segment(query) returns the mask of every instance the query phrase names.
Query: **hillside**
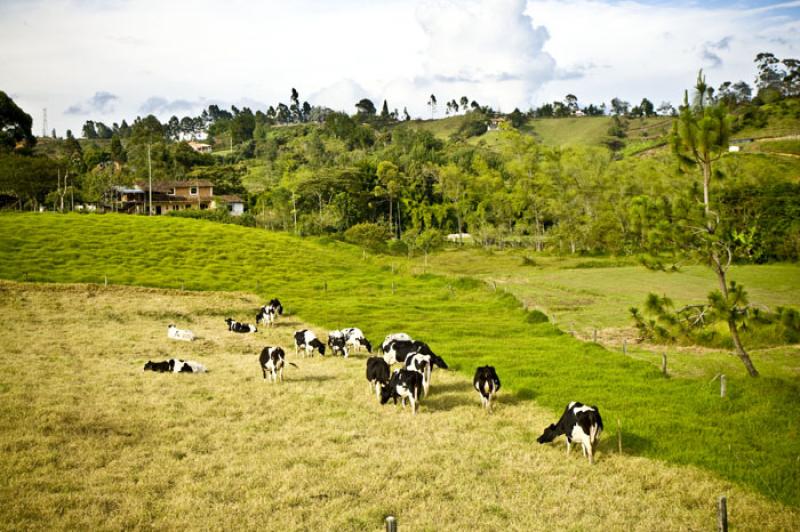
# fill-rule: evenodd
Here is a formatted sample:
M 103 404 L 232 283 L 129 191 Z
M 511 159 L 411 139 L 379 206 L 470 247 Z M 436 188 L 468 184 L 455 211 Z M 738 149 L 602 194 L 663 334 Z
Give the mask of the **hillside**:
M 790 505 L 800 505 L 800 490 L 793 476 L 800 416 L 786 416 L 788 437 L 773 441 L 767 454 L 760 443 L 772 427 L 772 415 L 800 393 L 798 385 L 779 365 L 769 364 L 760 380 L 749 379 L 733 360 L 726 368 L 731 395 L 722 401 L 716 387 L 704 378 L 663 378 L 652 364 L 576 340 L 520 308 L 520 303 L 510 295 L 493 292 L 478 280 L 397 272 L 390 258 L 363 258 L 358 249 L 328 241 L 303 240 L 259 230 L 192 220 L 111 215 L 100 216 L 18 215 L 0 216 L 0 277 L 14 280 L 124 284 L 198 290 L 248 291 L 262 300 L 279 295 L 290 312 L 324 330 L 358 325 L 372 340 L 401 329 L 426 341 L 460 373 L 469 378 L 477 365 L 491 363 L 497 367 L 506 389 L 518 400 L 532 399 L 556 415 L 570 399 L 600 405 L 608 420 L 621 419 L 628 454 L 699 466 Z M 615 427 L 609 423 L 608 438 L 615 438 Z
M 264 382 L 256 358 L 263 345 L 290 345 L 292 330 L 315 326 L 286 314 L 273 329 L 246 336 L 227 332 L 222 321 L 226 315 L 246 316 L 263 301 L 254 294 L 165 290 L 113 286 L 0 283 L 0 315 L 6 325 L 0 333 L 4 348 L 0 354 L 0 476 L 0 529 L 193 529 L 380 530 L 385 515 L 395 515 L 402 530 L 533 529 L 713 529 L 715 521 L 714 503 L 719 494 L 728 495 L 730 525 L 739 529 L 790 530 L 800 513 L 694 467 L 672 465 L 632 455 L 636 437 L 624 423 L 624 454 L 618 453 L 610 416 L 594 467 L 575 449 L 565 457 L 563 443 L 541 446 L 534 440 L 554 418 L 554 413 L 502 390 L 493 415 L 483 414 L 468 376 L 446 371 L 435 371 L 430 394 L 415 417 L 399 406 L 379 405 L 365 383 L 363 371 L 365 353 L 347 358 L 298 358 L 290 348 L 283 384 Z M 207 374 L 163 374 L 141 371 L 145 362 L 173 357 L 198 361 L 210 368 Z M 199 338 L 190 344 L 168 340 L 164 330 L 170 321 L 192 329 Z M 564 512 L 564 500 L 581 500 L 577 510 Z

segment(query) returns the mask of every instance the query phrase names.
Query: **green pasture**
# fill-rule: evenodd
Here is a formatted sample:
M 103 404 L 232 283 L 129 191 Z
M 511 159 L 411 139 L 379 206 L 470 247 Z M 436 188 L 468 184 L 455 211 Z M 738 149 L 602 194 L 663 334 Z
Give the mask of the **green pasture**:
M 465 266 L 452 275 L 414 274 L 407 263 L 394 270 L 392 257 L 363 257 L 360 250 L 341 243 L 303 239 L 247 228 L 189 219 L 103 215 L 7 214 L 0 217 L 0 277 L 20 281 L 110 283 L 186 289 L 254 292 L 264 299 L 278 295 L 291 312 L 322 330 L 357 325 L 375 342 L 387 333 L 403 331 L 426 341 L 458 371 L 470 377 L 478 364 L 495 364 L 505 386 L 519 399 L 532 399 L 553 412 L 554 420 L 569 400 L 599 405 L 607 422 L 606 438 L 615 438 L 617 419 L 622 424 L 627 453 L 705 468 L 789 505 L 800 506 L 800 485 L 797 481 L 800 417 L 789 407 L 800 393 L 800 383 L 780 365 L 787 355 L 778 353 L 778 362 L 764 365 L 759 356 L 763 376 L 757 380 L 746 377 L 743 368 L 731 363 L 727 372 L 729 395 L 721 400 L 717 383 L 703 377 L 664 377 L 650 360 L 640 360 L 575 339 L 548 323 L 533 323 L 515 296 L 463 275 L 482 276 L 497 266 L 474 258 L 474 271 Z M 553 285 L 567 282 L 554 272 Z M 796 286 L 787 280 L 787 299 Z M 583 273 L 595 271 L 586 266 L 578 268 Z M 563 310 L 557 323 L 564 326 Z M 253 319 L 240 313 L 235 318 Z

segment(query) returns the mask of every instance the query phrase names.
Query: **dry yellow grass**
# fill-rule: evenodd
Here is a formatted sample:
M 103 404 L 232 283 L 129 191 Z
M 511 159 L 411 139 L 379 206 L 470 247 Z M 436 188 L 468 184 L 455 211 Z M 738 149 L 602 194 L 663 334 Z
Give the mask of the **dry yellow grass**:
M 345 359 L 295 357 L 290 334 L 303 325 L 289 315 L 275 329 L 251 335 L 228 333 L 222 320 L 228 315 L 250 321 L 260 301 L 247 294 L 186 292 L 77 285 L 28 285 L 0 282 L 0 312 L 4 325 L 0 338 L 0 521 L 1 529 L 161 529 L 378 530 L 387 514 L 397 515 L 402 530 L 528 529 L 707 530 L 714 528 L 716 497 L 728 495 L 731 526 L 743 530 L 795 529 L 800 513 L 695 469 L 617 454 L 616 442 L 603 439 L 596 466 L 590 467 L 578 449 L 566 458 L 563 445 L 539 446 L 534 439 L 554 417 L 531 401 L 518 401 L 502 393 L 494 415 L 486 415 L 466 378 L 443 370 L 435 372 L 430 395 L 416 417 L 398 407 L 378 405 L 364 378 L 364 355 Z M 299 368 L 287 367 L 283 385 L 263 381 L 256 357 L 264 345 L 282 345 Z M 211 369 L 207 375 L 143 373 L 145 361 L 173 357 L 198 360 Z M 165 328 L 170 322 L 192 330 L 201 338 L 191 344 L 168 340 Z M 564 389 L 565 402 L 574 398 Z

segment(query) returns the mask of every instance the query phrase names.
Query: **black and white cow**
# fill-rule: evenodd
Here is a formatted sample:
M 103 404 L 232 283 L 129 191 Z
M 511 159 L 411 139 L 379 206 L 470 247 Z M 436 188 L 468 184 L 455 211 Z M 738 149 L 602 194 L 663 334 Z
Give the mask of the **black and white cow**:
M 344 334 L 347 344 L 351 345 L 355 350 L 359 351 L 363 345 L 370 354 L 372 351 L 372 347 L 370 342 L 366 338 L 361 330 L 357 328 L 346 328 L 341 331 Z
M 225 321 L 229 328 L 229 331 L 240 333 L 254 333 L 258 331 L 255 325 L 237 322 L 231 318 L 227 318 Z
M 188 341 L 192 341 L 196 338 L 193 332 L 189 330 L 185 330 L 177 329 L 173 323 L 168 326 L 168 338 L 177 340 Z
M 394 333 L 386 336 L 384 340 L 381 345 L 381 351 L 384 352 L 388 351 L 392 343 L 396 341 L 413 341 L 413 338 L 409 335 L 405 333 Z
M 392 398 L 396 404 L 397 398 L 401 398 L 401 403 L 404 409 L 406 399 L 408 399 L 412 409 L 412 413 L 416 415 L 417 405 L 421 396 L 422 386 L 422 375 L 416 371 L 400 369 L 394 371 L 387 385 L 383 386 L 381 390 L 381 404 L 385 404 Z
M 277 316 L 283 314 L 283 306 L 277 298 L 273 298 L 268 304 L 263 305 L 256 316 L 256 323 L 262 323 L 267 326 L 272 326 L 276 320 Z
M 303 329 L 294 333 L 296 355 L 301 347 L 304 349 L 304 359 L 306 355 L 313 356 L 314 348 L 319 351 L 320 355 L 324 356 L 325 352 L 325 346 L 316 336 L 312 331 Z
M 494 366 L 483 366 L 477 368 L 473 381 L 473 385 L 479 393 L 481 397 L 482 404 L 488 412 L 492 412 L 492 401 L 495 395 L 501 387 L 501 383 Z
M 584 456 L 588 456 L 590 463 L 593 463 L 594 451 L 603 428 L 602 420 L 598 408 L 594 406 L 588 406 L 578 402 L 570 402 L 558 422 L 547 427 L 537 441 L 541 444 L 550 442 L 562 434 L 566 436 L 568 455 L 573 440 L 580 442 L 582 446 Z
M 169 359 L 168 361 L 156 362 L 149 361 L 145 364 L 144 369 L 146 371 L 148 370 L 156 372 L 191 373 L 204 373 L 207 371 L 206 367 L 199 363 L 194 361 L 186 361 L 178 359 Z
M 380 357 L 370 357 L 367 359 L 366 370 L 366 377 L 370 384 L 370 392 L 374 386 L 374 388 L 377 398 L 380 399 L 381 388 L 388 383 L 390 376 L 390 369 L 388 364 Z
M 404 364 L 405 369 L 419 372 L 423 378 L 423 382 L 422 380 L 424 396 L 427 397 L 430 385 L 432 366 L 432 359 L 430 355 L 426 355 L 419 353 L 411 353 L 406 358 Z
M 270 378 L 273 383 L 279 380 L 283 383 L 283 369 L 285 365 L 285 351 L 280 347 L 273 347 L 267 346 L 262 351 L 259 358 L 259 362 L 261 367 L 264 379 L 267 379 L 267 372 L 270 371 Z M 296 364 L 289 362 L 293 366 L 297 367 Z
M 420 354 L 430 356 L 431 362 L 431 368 L 435 366 L 440 368 L 447 369 L 448 367 L 444 360 L 433 352 L 425 342 L 415 341 L 395 340 L 390 343 L 388 350 L 384 351 L 384 359 L 390 366 L 397 363 L 404 364 L 407 357 L 412 354 Z
M 331 349 L 331 353 L 334 357 L 338 353 L 347 358 L 349 353 L 346 344 L 346 338 L 343 331 L 329 331 L 327 344 Z

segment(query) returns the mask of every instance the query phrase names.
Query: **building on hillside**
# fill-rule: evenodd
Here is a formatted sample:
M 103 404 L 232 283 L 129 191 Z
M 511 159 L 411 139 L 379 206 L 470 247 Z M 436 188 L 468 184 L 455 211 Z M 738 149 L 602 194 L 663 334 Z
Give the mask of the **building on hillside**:
M 584 117 L 585 115 L 584 111 L 577 109 L 573 114 L 573 116 L 578 117 Z
M 505 123 L 507 119 L 503 118 L 491 118 L 487 126 L 487 131 L 496 131 L 500 129 L 501 124 Z
M 216 209 L 221 208 L 227 208 L 229 214 L 233 216 L 241 216 L 244 212 L 244 201 L 238 195 L 220 195 L 218 196 L 214 196 L 214 203 L 212 207 Z
M 213 148 L 212 145 L 199 142 L 193 140 L 187 143 L 195 152 L 210 154 Z
M 175 180 L 154 182 L 152 190 L 152 204 L 154 214 L 159 215 L 174 211 L 193 209 L 205 210 L 213 207 L 213 184 L 207 180 Z M 139 214 L 147 213 L 150 199 L 147 181 L 139 181 L 132 187 L 113 187 L 112 209 L 116 211 Z

